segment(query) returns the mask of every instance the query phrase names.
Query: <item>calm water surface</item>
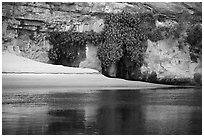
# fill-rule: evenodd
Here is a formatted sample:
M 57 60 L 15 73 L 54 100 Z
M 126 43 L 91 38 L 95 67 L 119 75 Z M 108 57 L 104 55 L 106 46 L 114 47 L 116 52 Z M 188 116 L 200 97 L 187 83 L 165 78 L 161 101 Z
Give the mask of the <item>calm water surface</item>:
M 107 135 L 116 134 L 164 134 L 202 134 L 202 88 L 168 89 L 161 89 L 125 90 L 100 90 L 72 89 L 25 89 L 21 88 L 19 89 L 3 89 L 2 98 L 2 133 L 5 134 L 71 134 L 109 134 Z

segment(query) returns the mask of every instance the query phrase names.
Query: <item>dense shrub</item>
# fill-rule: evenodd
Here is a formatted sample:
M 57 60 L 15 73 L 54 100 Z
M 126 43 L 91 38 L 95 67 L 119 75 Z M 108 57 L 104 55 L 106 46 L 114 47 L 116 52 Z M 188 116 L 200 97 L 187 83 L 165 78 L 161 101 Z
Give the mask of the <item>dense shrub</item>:
M 196 62 L 197 62 L 197 59 L 200 55 L 201 57 L 202 51 L 202 30 L 201 25 L 194 25 L 187 30 L 187 34 L 188 36 L 186 40 L 187 40 L 187 41 L 190 45 L 189 50 L 190 48 L 190 55 L 192 60 Z
M 55 62 L 55 64 L 60 64 L 63 58 L 70 62 L 77 59 L 78 57 L 78 52 L 81 50 L 85 51 L 85 46 L 87 42 L 92 43 L 97 46 L 97 45 L 103 41 L 103 39 L 102 35 L 94 32 L 93 31 L 84 33 L 78 32 L 73 32 L 69 31 L 71 32 L 50 32 L 48 39 L 53 46 L 53 49 L 50 49 L 49 54 L 49 59 Z
M 105 21 L 105 26 L 104 30 L 102 34 L 105 42 L 99 46 L 98 54 L 99 58 L 102 62 L 102 66 L 103 65 L 107 67 L 116 62 L 120 60 L 120 59 L 124 54 L 130 57 L 131 61 L 135 62 L 138 66 L 138 68 L 140 68 L 143 62 L 143 53 L 146 51 L 147 45 L 144 44 L 148 37 L 148 33 L 155 27 L 154 20 L 154 18 L 152 14 L 148 13 L 132 14 L 123 12 L 119 14 L 107 14 L 104 19 Z
M 85 51 L 85 49 L 86 39 L 83 34 L 84 33 L 74 32 L 52 32 L 51 34 L 50 32 L 49 38 L 48 38 L 50 42 L 53 46 L 53 49 L 50 49 L 49 54 L 49 59 L 55 61 L 56 64 L 58 64 L 63 60 L 61 59 L 65 59 L 71 62 L 71 61 L 75 60 L 78 56 L 78 52 L 79 50 L 84 48 Z
M 102 65 L 106 66 L 110 66 L 113 62 L 114 63 L 120 59 L 123 55 L 123 51 L 121 47 L 123 45 L 119 45 L 119 42 L 118 44 L 114 43 L 109 43 L 105 42 L 101 44 L 100 44 L 98 48 L 98 52 L 99 58 L 102 62 Z
M 85 32 L 84 35 L 86 42 L 92 43 L 93 45 L 98 46 L 99 44 L 104 42 L 104 38 L 102 34 L 101 33 L 97 33 L 93 31 L 89 31 L 91 32 Z
M 157 80 L 157 76 L 156 72 L 151 72 L 151 74 L 149 74 L 147 81 L 152 82 L 156 82 Z
M 50 33 L 49 39 L 50 43 L 54 46 L 52 50 L 50 50 L 49 55 L 50 60 L 55 60 L 53 61 L 59 62 L 62 58 L 66 58 L 68 60 L 72 60 L 76 58 L 77 54 L 77 49 L 84 48 L 86 43 L 88 42 L 92 43 L 98 47 L 98 56 L 101 61 L 103 66 L 107 67 L 116 62 L 125 54 L 130 57 L 131 61 L 135 62 L 139 68 L 142 64 L 143 60 L 143 53 L 146 51 L 147 45 L 144 44 L 148 37 L 149 32 L 155 27 L 153 15 L 149 13 L 133 14 L 123 12 L 119 14 L 106 14 L 104 18 L 105 22 L 105 27 L 102 33 L 86 32 L 82 33 L 76 32 L 54 32 Z
M 49 59 L 55 62 L 59 61 L 61 58 L 61 50 L 58 48 L 53 48 L 55 49 L 50 49 L 48 55 Z

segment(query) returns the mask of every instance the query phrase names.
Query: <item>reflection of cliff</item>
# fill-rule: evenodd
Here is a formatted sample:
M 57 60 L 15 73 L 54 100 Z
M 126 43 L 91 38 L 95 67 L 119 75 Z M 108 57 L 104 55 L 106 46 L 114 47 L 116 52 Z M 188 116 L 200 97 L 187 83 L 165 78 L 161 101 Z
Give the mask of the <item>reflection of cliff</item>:
M 66 110 L 52 110 L 48 111 L 49 116 L 51 116 L 50 119 L 51 120 L 52 118 L 52 122 L 48 125 L 46 133 L 53 135 L 54 134 L 84 134 L 85 125 L 84 124 L 84 110 L 68 110 L 64 109 Z
M 63 92 L 57 91 L 53 93 L 46 92 L 45 94 L 35 94 L 34 91 L 24 94 L 12 92 L 4 96 L 2 108 L 2 130 L 3 134 L 81 134 L 104 134 L 108 135 L 113 134 L 136 134 L 134 135 L 143 134 L 201 134 L 202 128 L 202 93 L 201 89 L 191 89 L 164 89 L 142 90 L 113 90 L 93 91 L 89 91 L 85 93 L 72 91 Z
M 48 115 L 51 121 L 47 128 L 47 132 L 52 134 L 52 133 L 56 132 L 63 135 L 63 131 L 69 134 L 75 134 L 73 133 L 82 134 L 144 134 L 144 129 L 142 125 L 143 117 L 140 109 L 141 105 L 137 104 L 135 106 L 134 103 L 141 99 L 139 94 L 134 94 L 128 95 L 124 93 L 119 91 L 113 91 L 107 92 L 101 91 L 92 95 L 80 94 L 72 96 L 72 94 L 57 94 L 59 95 L 54 94 L 50 96 L 56 101 L 54 103 L 48 102 L 50 110 L 48 111 Z M 123 102 L 127 102 L 127 105 L 123 105 L 122 106 Z M 74 103 L 76 98 L 79 102 Z M 129 105 L 130 101 L 133 105 Z
M 5 135 L 34 135 L 45 134 L 46 132 L 46 127 L 49 122 L 49 119 L 47 115 L 48 107 L 46 106 L 35 106 L 28 107 L 29 105 L 24 102 L 18 103 L 21 105 L 13 105 L 13 103 L 11 108 L 11 104 L 7 105 L 3 105 L 2 116 L 2 134 Z
M 100 134 L 113 134 L 111 135 L 118 134 L 126 135 L 131 134 L 145 134 L 145 129 L 143 125 L 143 120 L 144 118 L 142 112 L 141 114 L 141 109 L 139 105 L 115 105 L 114 107 L 106 106 L 104 106 L 99 109 L 98 110 L 97 121 Z
M 189 134 L 193 134 L 193 132 L 201 134 L 201 127 L 198 127 L 193 130 L 191 130 L 191 126 L 196 125 L 195 123 L 197 122 L 201 124 L 197 119 L 195 116 L 200 116 L 198 117 L 202 116 L 198 114 L 197 115 L 196 108 L 193 109 L 193 108 L 182 106 L 173 106 L 169 105 L 169 106 L 160 105 L 154 106 L 156 105 L 148 105 L 144 107 L 143 110 L 145 116 L 144 125 L 149 134 L 184 134 L 182 135 Z
M 54 95 L 55 99 L 55 104 L 50 102 L 48 114 L 50 118 L 58 120 L 58 122 L 52 122 L 56 120 L 50 121 L 48 128 L 51 133 L 54 129 L 57 133 L 63 134 L 62 130 L 63 131 L 69 134 L 75 134 L 71 131 L 74 131 L 80 134 L 103 134 L 107 135 L 114 134 L 180 134 L 201 134 L 201 123 L 199 120 L 201 117 L 201 108 L 199 107 L 201 104 L 201 93 L 199 90 L 198 92 L 193 89 L 188 89 L 188 91 L 185 89 L 177 89 L 179 90 L 170 89 L 165 91 L 161 90 L 123 91 L 101 91 L 97 93 L 93 93 L 92 95 L 80 95 L 72 96 L 72 94 L 66 94 L 69 96 L 63 103 L 58 101 L 60 99 L 57 97 L 64 98 L 68 97 L 65 94 L 58 96 Z M 72 101 L 68 101 L 69 97 L 74 99 Z M 75 103 L 75 99 L 80 101 L 79 103 Z M 57 126 L 62 127 L 57 129 Z M 95 96 L 95 99 L 91 98 Z

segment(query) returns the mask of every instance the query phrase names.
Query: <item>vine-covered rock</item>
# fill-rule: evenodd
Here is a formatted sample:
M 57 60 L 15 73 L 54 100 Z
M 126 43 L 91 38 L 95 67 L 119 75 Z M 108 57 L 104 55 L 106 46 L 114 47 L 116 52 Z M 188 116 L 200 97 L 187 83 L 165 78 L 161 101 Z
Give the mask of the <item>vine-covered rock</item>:
M 76 2 L 70 3 L 25 2 L 19 3 L 11 2 L 2 4 L 2 35 L 3 49 L 16 54 L 36 60 L 47 62 L 48 58 L 55 64 L 60 64 L 68 66 L 79 66 L 80 62 L 86 60 L 83 66 L 87 66 L 91 68 L 101 68 L 96 66 L 101 63 L 102 73 L 108 76 L 134 80 L 140 80 L 159 83 L 171 84 L 188 83 L 193 84 L 201 83 L 202 73 L 202 3 L 197 2 L 193 3 L 178 2 L 174 3 L 170 2 L 166 3 L 143 2 L 103 3 Z M 97 50 L 97 57 L 94 61 L 93 57 L 89 60 L 86 56 L 86 50 L 87 43 L 93 44 Z
M 105 22 L 105 27 L 102 33 L 104 38 L 104 43 L 99 46 L 98 54 L 99 58 L 102 62 L 103 67 L 110 67 L 110 65 L 116 63 L 120 60 L 123 55 L 127 55 L 129 56 L 131 61 L 135 62 L 139 69 L 143 63 L 143 55 L 146 50 L 146 45 L 144 44 L 148 37 L 149 32 L 155 27 L 153 14 L 149 13 L 146 13 L 132 14 L 124 12 L 116 14 L 106 14 L 104 18 Z
M 81 52 L 81 54 L 85 54 L 85 49 L 86 39 L 82 33 L 78 32 L 51 32 L 48 38 L 50 42 L 53 46 L 53 49 L 50 49 L 49 54 L 49 59 L 55 63 L 56 64 L 68 65 L 73 62 L 78 60 L 77 59 L 81 56 L 79 56 Z M 78 66 L 80 62 L 79 61 L 76 65 Z M 64 63 L 64 61 L 68 63 L 69 64 Z

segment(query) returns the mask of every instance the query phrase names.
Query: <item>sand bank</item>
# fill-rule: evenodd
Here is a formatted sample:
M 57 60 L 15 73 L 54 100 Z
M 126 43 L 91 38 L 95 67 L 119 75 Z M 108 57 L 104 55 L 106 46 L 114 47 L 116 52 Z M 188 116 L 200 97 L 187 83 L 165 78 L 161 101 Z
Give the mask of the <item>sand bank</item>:
M 155 88 L 160 88 L 171 87 L 173 86 L 166 85 L 147 83 L 148 82 L 132 81 L 124 80 L 122 79 L 108 78 L 100 74 L 2 74 L 2 80 L 3 88 L 32 87 L 32 88 L 47 87 L 57 87 L 78 88 L 87 88 L 108 89 L 136 89 Z
M 34 88 L 45 87 L 58 87 L 81 88 L 95 88 L 100 89 L 98 88 L 108 89 L 112 88 L 117 89 L 115 88 L 122 89 L 135 89 L 154 88 L 173 87 L 168 85 L 155 84 L 137 81 L 130 81 L 122 79 L 110 78 L 105 77 L 97 71 L 92 69 L 67 67 L 61 66 L 42 63 L 38 62 L 25 58 L 17 56 L 7 52 L 4 52 L 2 57 L 3 59 L 2 82 L 3 88 L 15 88 L 30 87 Z

